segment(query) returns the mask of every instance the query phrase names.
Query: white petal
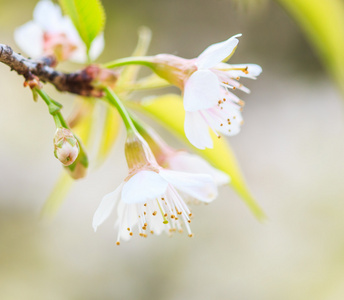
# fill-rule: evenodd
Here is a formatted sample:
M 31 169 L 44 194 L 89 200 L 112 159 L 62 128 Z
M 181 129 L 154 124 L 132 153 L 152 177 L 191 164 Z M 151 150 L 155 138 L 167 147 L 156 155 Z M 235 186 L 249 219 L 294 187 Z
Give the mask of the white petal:
M 76 42 L 77 44 L 77 48 L 72 54 L 69 60 L 78 63 L 86 63 L 87 61 L 87 50 L 85 44 L 79 39 L 80 40 Z M 89 54 L 92 61 L 93 61 L 100 55 L 104 48 L 104 38 L 103 34 L 100 34 L 99 36 L 95 38 L 91 45 L 91 46 Z
M 186 112 L 185 115 L 184 128 L 186 136 L 192 145 L 199 149 L 212 148 L 213 144 L 211 137 L 209 133 L 208 126 L 205 121 L 202 117 L 198 112 Z
M 78 63 L 86 63 L 87 61 L 87 56 L 86 51 L 87 51 L 86 47 L 83 42 L 79 44 L 78 43 L 77 49 L 75 49 L 69 59 L 71 61 Z
M 60 32 L 60 24 L 62 20 L 62 14 L 59 5 L 55 4 L 52 2 L 48 0 L 42 0 L 44 1 L 39 1 L 36 6 L 33 13 L 33 18 L 36 23 L 43 29 L 46 31 L 54 33 L 56 32 Z
M 220 84 L 217 77 L 214 73 L 209 70 L 198 70 L 191 75 L 187 81 L 185 85 L 184 96 L 184 109 L 187 111 L 195 111 L 209 108 L 215 106 L 220 98 Z
M 150 199 L 154 199 L 164 194 L 169 184 L 157 173 L 153 171 L 140 171 L 132 177 L 125 184 L 122 191 L 122 196 L 121 198 L 123 202 L 128 204 L 141 203 L 145 203 Z
M 216 64 L 216 69 L 221 70 L 222 70 L 232 78 L 241 77 L 249 78 L 253 78 L 253 79 L 261 74 L 262 70 L 262 69 L 259 65 L 255 64 L 233 64 L 221 63 L 217 65 Z M 240 70 L 231 70 L 232 68 L 239 69 L 246 69 L 247 67 L 247 73 Z
M 26 23 L 20 27 L 15 30 L 14 34 L 14 38 L 17 45 L 29 56 L 33 58 L 37 58 L 43 55 L 43 31 L 41 27 L 31 20 L 30 22 Z
M 92 61 L 96 60 L 102 52 L 104 48 L 105 43 L 104 38 L 104 36 L 102 32 L 101 34 L 96 37 L 93 41 L 91 45 L 89 54 Z
M 204 159 L 197 155 L 195 155 L 185 152 L 181 151 L 173 155 L 169 160 L 169 168 L 176 171 L 188 172 L 192 173 L 201 174 L 208 174 L 213 177 L 214 180 L 217 185 L 223 185 L 229 183 L 230 179 L 227 174 L 213 167 Z
M 111 213 L 116 203 L 119 199 L 122 188 L 124 183 L 121 183 L 116 189 L 115 191 L 104 196 L 100 204 L 93 217 L 93 222 L 92 224 L 95 231 L 96 231 L 98 226 L 104 222 L 109 216 Z
M 205 68 L 205 69 L 213 67 L 217 64 L 219 63 L 229 56 L 235 49 L 239 41 L 235 38 L 241 36 L 241 34 L 238 34 L 234 36 L 225 41 L 214 44 L 205 49 L 202 53 L 198 56 L 196 64 L 199 68 Z
M 138 222 L 138 220 L 139 222 L 137 209 L 135 204 L 126 204 L 121 201 L 120 201 L 117 208 L 117 219 L 116 224 L 120 225 L 120 235 L 121 239 L 126 240 L 130 239 L 130 231 L 127 230 L 127 228 L 131 228 L 131 232 Z
M 202 174 L 193 174 L 182 172 L 173 171 L 167 170 L 160 171 L 160 175 L 166 180 L 173 186 L 180 191 L 198 200 L 206 202 L 210 202 L 217 197 L 217 188 L 215 183 L 213 179 L 210 175 Z

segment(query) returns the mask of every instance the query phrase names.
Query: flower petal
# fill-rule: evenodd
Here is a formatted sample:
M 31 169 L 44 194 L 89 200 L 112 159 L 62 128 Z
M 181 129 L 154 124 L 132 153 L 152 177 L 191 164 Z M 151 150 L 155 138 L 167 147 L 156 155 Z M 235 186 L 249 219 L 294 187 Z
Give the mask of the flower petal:
M 43 53 L 43 31 L 41 27 L 34 22 L 30 21 L 21 26 L 15 30 L 14 34 L 14 38 L 17 45 L 29 56 L 33 58 L 39 58 Z
M 191 75 L 187 81 L 185 85 L 184 96 L 184 109 L 187 111 L 195 111 L 212 107 L 216 105 L 220 97 L 220 84 L 217 77 L 214 73 L 209 70 L 198 70 Z
M 198 174 L 209 174 L 214 180 L 217 185 L 223 185 L 229 183 L 230 179 L 227 174 L 213 167 L 204 159 L 197 155 L 191 154 L 183 151 L 179 151 L 169 159 L 169 168 L 173 170 Z
M 261 74 L 262 70 L 262 69 L 259 65 L 255 64 L 233 64 L 221 63 L 216 65 L 217 70 L 225 72 L 228 77 L 233 78 L 242 77 L 254 79 Z M 243 70 L 232 70 L 234 69 L 247 69 L 246 72 L 241 71 Z
M 92 61 L 97 59 L 102 52 L 104 48 L 105 43 L 104 38 L 104 36 L 102 32 L 101 34 L 96 37 L 93 41 L 91 45 L 89 55 L 90 53 L 90 59 L 91 57 Z
M 198 112 L 188 112 L 186 111 L 185 115 L 184 128 L 186 136 L 192 145 L 199 149 L 212 148 L 213 144 L 209 131 L 208 126 L 202 117 Z
M 147 202 L 148 200 L 157 198 L 164 194 L 169 184 L 157 173 L 153 171 L 140 171 L 128 180 L 123 187 L 121 200 L 125 203 L 130 204 Z
M 167 181 L 178 190 L 198 200 L 205 202 L 210 202 L 214 200 L 217 196 L 217 188 L 215 183 L 213 179 L 210 175 L 202 174 L 193 174 L 182 172 L 173 171 L 167 170 L 161 170 L 160 175 Z
M 104 196 L 102 200 L 93 217 L 93 221 L 92 226 L 93 224 L 94 231 L 96 231 L 98 226 L 100 225 L 108 218 L 112 211 L 116 203 L 119 199 L 124 183 L 121 183 L 116 189 L 115 191 Z
M 239 41 L 235 38 L 241 36 L 241 34 L 238 34 L 234 36 L 225 41 L 221 42 L 211 45 L 207 48 L 198 56 L 196 64 L 200 69 L 206 69 L 214 67 L 214 66 L 222 61 L 230 55 L 235 49 Z
M 42 29 L 51 33 L 61 32 L 60 25 L 60 24 L 62 20 L 62 14 L 59 5 L 55 4 L 52 2 L 47 0 L 43 0 L 38 2 L 34 10 L 33 15 L 34 22 L 36 22 Z

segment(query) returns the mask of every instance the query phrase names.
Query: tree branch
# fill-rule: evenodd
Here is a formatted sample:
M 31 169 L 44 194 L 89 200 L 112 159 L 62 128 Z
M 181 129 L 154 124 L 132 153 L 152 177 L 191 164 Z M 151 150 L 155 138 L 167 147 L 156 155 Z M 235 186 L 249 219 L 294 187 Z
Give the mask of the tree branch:
M 104 70 L 100 69 L 100 67 L 93 65 L 88 66 L 82 70 L 72 73 L 65 73 L 58 71 L 51 67 L 52 61 L 47 60 L 35 61 L 31 59 L 23 57 L 23 56 L 13 51 L 11 47 L 0 43 L 0 62 L 1 62 L 7 65 L 13 70 L 24 77 L 27 81 L 35 78 L 36 77 L 41 81 L 45 83 L 48 82 L 54 85 L 57 90 L 68 92 L 84 96 L 100 97 L 104 96 L 103 87 L 94 85 L 94 83 L 102 80 Z M 108 77 L 109 75 L 114 83 L 117 79 L 117 74 L 115 73 L 109 74 L 109 70 L 106 70 Z

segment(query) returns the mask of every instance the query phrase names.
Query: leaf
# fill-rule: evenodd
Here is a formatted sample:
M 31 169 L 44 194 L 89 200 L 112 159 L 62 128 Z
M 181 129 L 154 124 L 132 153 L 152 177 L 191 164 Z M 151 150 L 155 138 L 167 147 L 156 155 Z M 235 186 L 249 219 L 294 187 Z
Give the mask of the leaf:
M 60 207 L 71 188 L 74 182 L 74 179 L 70 177 L 70 176 L 67 172 L 63 171 L 45 203 L 44 203 L 43 207 L 41 211 L 41 217 L 52 217 L 57 211 Z
M 275 0 L 278 2 L 293 16 L 304 32 L 318 54 L 324 65 L 336 80 L 344 95 L 344 2 L 340 0 Z
M 84 42 L 87 48 L 87 52 L 89 50 L 93 40 L 104 30 L 105 22 L 105 12 L 100 0 L 60 0 L 61 6 L 65 14 L 66 14 L 70 17 L 78 32 L 81 38 Z
M 103 129 L 98 152 L 97 157 L 97 165 L 101 164 L 107 157 L 111 149 L 119 134 L 121 126 L 121 120 L 120 116 L 116 110 L 112 106 L 106 105 L 105 117 Z
M 235 191 L 236 191 L 253 213 L 259 220 L 263 220 L 265 218 L 265 214 L 256 202 L 249 191 L 236 159 L 228 143 L 223 139 L 218 139 L 214 134 L 214 149 L 200 150 L 193 147 L 199 154 L 209 161 L 212 165 L 225 172 L 232 178 L 230 184 Z M 181 97 L 174 94 L 168 94 L 149 101 L 144 101 L 140 103 L 141 105 L 132 104 L 132 107 L 149 114 L 169 130 L 180 138 L 186 143 L 190 145 L 184 133 L 184 116 L 185 114 Z

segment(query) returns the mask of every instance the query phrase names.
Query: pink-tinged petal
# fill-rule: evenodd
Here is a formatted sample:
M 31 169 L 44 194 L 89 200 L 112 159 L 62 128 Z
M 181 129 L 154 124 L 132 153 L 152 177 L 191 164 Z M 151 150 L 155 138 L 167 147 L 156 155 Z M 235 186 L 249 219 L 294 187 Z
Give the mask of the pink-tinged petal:
M 119 200 L 122 189 L 124 183 L 121 183 L 116 189 L 115 191 L 104 196 L 102 200 L 93 217 L 93 221 L 92 226 L 93 224 L 94 231 L 96 231 L 98 226 L 100 225 L 108 218 L 112 211 L 117 201 Z
M 209 108 L 214 106 L 218 101 L 220 97 L 220 85 L 217 77 L 214 73 L 209 70 L 198 70 L 192 74 L 185 84 L 184 97 L 184 109 L 187 111 L 195 111 Z
M 51 33 L 56 33 L 61 31 L 60 27 L 62 19 L 62 14 L 59 5 L 55 4 L 52 2 L 48 0 L 43 0 L 38 2 L 34 10 L 33 14 L 33 18 L 34 20 L 42 29 Z
M 166 170 L 161 170 L 160 175 L 174 187 L 178 190 L 198 200 L 205 202 L 210 202 L 214 200 L 217 196 L 217 188 L 215 183 L 213 179 L 210 175 L 202 174 L 193 174 L 189 173 Z
M 186 111 L 185 115 L 184 128 L 186 136 L 192 145 L 199 149 L 212 148 L 213 144 L 209 131 L 208 126 L 205 121 L 202 117 L 198 112 L 188 112 Z
M 129 204 L 140 203 L 144 203 L 148 201 L 159 197 L 164 194 L 169 184 L 157 173 L 153 171 L 140 171 L 128 180 L 123 187 L 121 200 L 125 203 Z
M 223 185 L 229 183 L 230 179 L 227 174 L 213 167 L 204 159 L 197 155 L 192 154 L 185 152 L 178 152 L 169 159 L 169 169 L 177 171 L 187 172 L 197 174 L 209 174 L 214 180 L 217 185 Z
M 41 27 L 34 22 L 30 21 L 15 30 L 14 34 L 14 38 L 16 43 L 21 49 L 23 51 L 29 56 L 33 58 L 37 58 L 43 55 L 43 31 Z
M 205 49 L 202 53 L 198 56 L 196 64 L 199 69 L 206 69 L 214 67 L 216 65 L 222 61 L 230 55 L 235 49 L 239 41 L 235 38 L 241 36 L 241 34 L 238 34 L 234 36 L 225 41 L 214 44 Z

